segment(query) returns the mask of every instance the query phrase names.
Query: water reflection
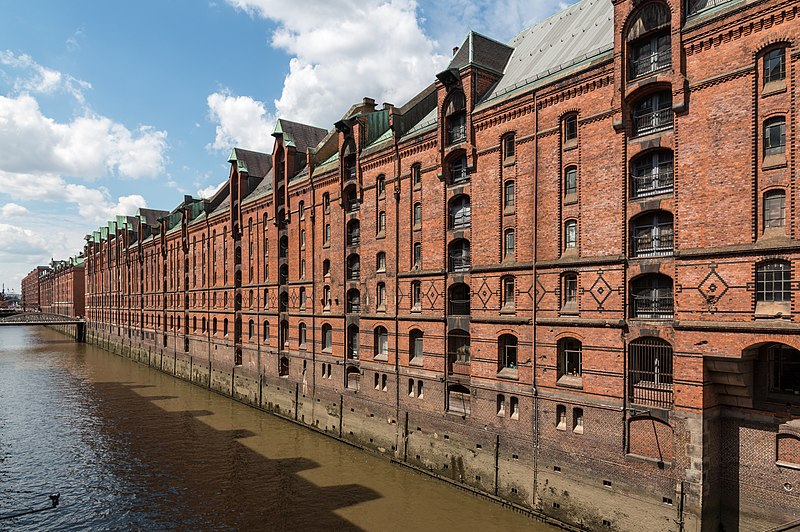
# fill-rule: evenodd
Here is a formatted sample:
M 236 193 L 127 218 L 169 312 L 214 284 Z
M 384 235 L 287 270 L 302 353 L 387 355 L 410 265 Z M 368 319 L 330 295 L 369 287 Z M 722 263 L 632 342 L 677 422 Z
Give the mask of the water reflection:
M 39 328 L 5 328 L 0 331 L 0 485 L 5 496 L 0 498 L 0 516 L 30 505 L 50 503 L 40 497 L 57 490 L 62 496 L 59 508 L 0 522 L 0 528 L 78 530 L 161 529 L 352 530 L 499 529 L 552 530 L 520 515 L 280 419 L 90 346 L 71 343 L 55 332 Z

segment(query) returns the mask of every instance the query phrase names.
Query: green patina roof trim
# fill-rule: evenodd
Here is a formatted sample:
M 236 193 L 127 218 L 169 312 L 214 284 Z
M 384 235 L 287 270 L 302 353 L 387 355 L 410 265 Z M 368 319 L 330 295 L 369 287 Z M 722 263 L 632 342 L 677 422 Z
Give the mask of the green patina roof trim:
M 282 120 L 278 119 L 274 127 L 272 135 L 274 136 L 283 135 L 283 140 L 284 146 L 289 147 L 296 147 L 295 141 L 289 133 L 283 129 Z
M 236 161 L 238 170 L 249 173 L 247 167 L 245 160 L 239 160 L 236 152 L 236 148 L 233 148 L 230 155 L 227 161 L 231 163 Z

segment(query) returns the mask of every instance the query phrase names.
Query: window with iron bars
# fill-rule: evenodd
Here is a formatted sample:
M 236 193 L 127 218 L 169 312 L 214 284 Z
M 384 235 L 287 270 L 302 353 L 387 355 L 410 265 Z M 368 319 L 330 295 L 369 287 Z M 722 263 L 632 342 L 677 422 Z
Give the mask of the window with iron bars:
M 657 211 L 652 213 L 645 214 L 635 219 L 633 224 L 632 249 L 634 256 L 655 256 L 668 255 L 673 252 L 673 241 L 674 237 L 673 226 L 673 218 L 671 214 L 663 211 Z
M 640 136 L 673 128 L 673 122 L 672 99 L 670 91 L 662 91 L 651 95 L 643 99 L 634 107 L 633 114 L 633 137 Z
M 658 35 L 645 36 L 631 44 L 630 77 L 634 79 L 668 68 L 671 64 L 671 41 L 669 33 L 663 33 Z
M 631 303 L 632 317 L 642 319 L 652 319 L 657 320 L 672 319 L 674 314 L 672 279 L 665 275 L 659 274 L 647 274 L 633 281 L 631 288 Z
M 643 197 L 672 192 L 674 179 L 673 162 L 673 153 L 669 150 L 655 150 L 636 158 L 633 162 L 631 170 L 632 186 L 632 197 Z
M 629 368 L 628 373 L 630 401 L 636 404 L 665 408 L 671 408 L 673 401 L 673 350 L 671 345 L 666 341 L 656 338 L 641 338 L 630 343 L 628 348 L 629 356 Z
M 468 241 L 464 240 L 460 240 L 450 244 L 449 257 L 450 272 L 462 272 L 469 271 L 471 266 L 470 245 Z

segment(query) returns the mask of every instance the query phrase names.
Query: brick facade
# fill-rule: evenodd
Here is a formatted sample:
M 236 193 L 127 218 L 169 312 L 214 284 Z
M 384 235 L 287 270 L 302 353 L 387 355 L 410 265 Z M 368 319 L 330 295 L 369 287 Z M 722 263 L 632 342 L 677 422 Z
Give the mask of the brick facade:
M 143 210 L 135 217 L 120 217 L 88 237 L 86 254 L 87 312 L 93 338 L 173 373 L 462 483 L 576 525 L 648 530 L 765 528 L 800 518 L 797 420 L 800 416 L 800 345 L 797 302 L 796 130 L 799 1 L 651 2 L 584 0 L 503 45 L 472 33 L 434 84 L 401 108 L 367 99 L 349 109 L 331 131 L 279 120 L 272 154 L 233 150 L 228 184 L 210 200 L 187 198 L 172 212 Z M 557 33 L 566 44 L 593 41 L 592 48 L 573 56 L 553 49 Z

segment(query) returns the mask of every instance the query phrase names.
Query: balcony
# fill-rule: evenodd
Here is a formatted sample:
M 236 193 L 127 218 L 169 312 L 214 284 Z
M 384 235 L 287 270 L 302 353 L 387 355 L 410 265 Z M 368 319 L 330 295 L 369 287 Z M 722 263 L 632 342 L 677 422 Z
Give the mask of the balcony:
M 673 126 L 673 112 L 671 106 L 651 112 L 647 112 L 635 115 L 634 120 L 633 136 L 637 137 L 660 131 L 671 129 Z
M 637 228 L 636 233 L 633 238 L 633 249 L 634 255 L 638 257 L 649 256 L 663 256 L 673 254 L 674 236 L 671 223 L 669 225 L 646 228 Z
M 664 320 L 668 320 L 672 319 L 674 315 L 673 299 L 672 292 L 667 295 L 639 294 L 633 294 L 633 317 L 641 319 Z
M 630 65 L 631 71 L 631 78 L 634 79 L 665 69 L 671 66 L 671 50 L 669 48 L 653 53 L 644 55 L 632 61 Z
M 447 135 L 447 139 L 448 145 L 451 145 L 463 142 L 466 140 L 466 125 L 455 120 L 456 123 L 452 124 L 448 129 Z
M 633 197 L 644 197 L 673 192 L 674 175 L 673 164 L 669 163 L 656 166 L 658 167 L 646 169 L 633 176 Z

